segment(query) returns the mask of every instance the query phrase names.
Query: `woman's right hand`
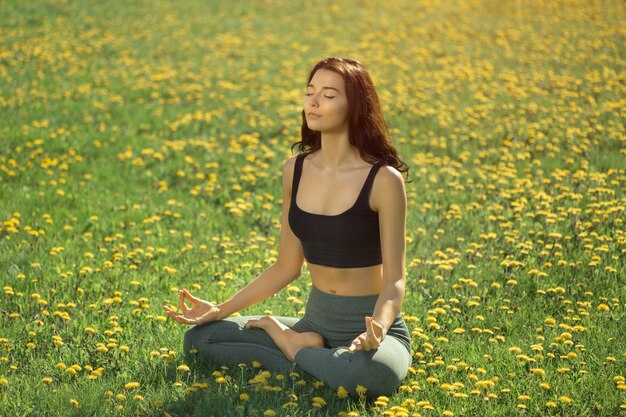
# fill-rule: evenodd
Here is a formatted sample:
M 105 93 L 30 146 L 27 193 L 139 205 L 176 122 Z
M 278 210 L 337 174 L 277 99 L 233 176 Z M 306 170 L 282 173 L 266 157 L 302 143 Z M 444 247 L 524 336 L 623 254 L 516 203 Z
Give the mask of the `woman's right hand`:
M 163 306 L 164 309 L 169 317 L 182 324 L 197 325 L 218 320 L 219 318 L 220 309 L 216 305 L 204 300 L 194 297 L 187 290 L 183 289 L 179 292 L 180 296 L 178 305 L 182 313 L 178 313 L 167 306 Z M 191 302 L 191 308 L 188 308 L 185 302 L 186 299 Z

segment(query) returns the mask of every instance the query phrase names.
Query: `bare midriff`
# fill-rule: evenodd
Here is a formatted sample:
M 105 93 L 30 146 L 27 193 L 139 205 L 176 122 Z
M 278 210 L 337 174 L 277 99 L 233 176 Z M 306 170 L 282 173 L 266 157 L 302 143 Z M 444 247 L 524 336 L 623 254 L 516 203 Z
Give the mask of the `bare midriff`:
M 380 293 L 382 284 L 382 264 L 369 267 L 353 268 L 336 268 L 313 264 L 308 263 L 308 268 L 312 281 L 313 285 L 323 292 L 345 296 L 362 296 L 375 295 Z

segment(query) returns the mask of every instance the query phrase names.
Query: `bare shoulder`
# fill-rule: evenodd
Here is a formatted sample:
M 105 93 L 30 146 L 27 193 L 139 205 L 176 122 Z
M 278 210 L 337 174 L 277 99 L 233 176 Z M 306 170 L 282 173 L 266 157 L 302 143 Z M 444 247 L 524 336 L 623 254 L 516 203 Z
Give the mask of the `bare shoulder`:
M 295 162 L 298 155 L 295 155 L 285 160 L 282 166 L 282 179 L 283 187 L 290 191 L 291 185 L 293 178 L 295 167 Z
M 295 164 L 296 158 L 297 160 L 297 155 L 295 155 L 285 160 L 282 166 L 282 171 L 284 176 L 292 176 L 294 170 Z
M 382 166 L 376 176 L 373 185 L 371 200 L 371 205 L 374 210 L 379 211 L 381 207 L 390 204 L 395 204 L 403 202 L 406 198 L 404 180 L 401 173 L 395 168 L 391 166 Z
M 395 168 L 386 164 L 385 166 L 382 166 L 376 176 L 375 180 L 385 186 L 404 186 L 404 180 L 401 173 Z

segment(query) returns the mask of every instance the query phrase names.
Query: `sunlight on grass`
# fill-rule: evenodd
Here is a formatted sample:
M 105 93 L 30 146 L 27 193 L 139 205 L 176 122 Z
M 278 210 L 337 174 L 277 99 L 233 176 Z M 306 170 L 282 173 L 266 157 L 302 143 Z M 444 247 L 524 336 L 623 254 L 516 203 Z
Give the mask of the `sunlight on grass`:
M 111 3 L 52 1 L 8 2 L 0 20 L 0 276 L 4 293 L 0 303 L 0 415 L 10 415 L 214 415 L 452 416 L 485 415 L 626 416 L 626 339 L 624 335 L 626 292 L 626 131 L 626 9 L 622 1 L 527 1 L 523 2 L 422 0 L 363 1 L 151 2 Z M 176 307 L 178 289 L 186 288 L 211 301 L 224 300 L 272 263 L 278 255 L 281 165 L 299 136 L 305 77 L 312 64 L 331 54 L 361 59 L 375 79 L 394 143 L 409 166 L 407 237 L 407 292 L 403 312 L 412 336 L 414 359 L 408 376 L 396 394 L 369 403 L 328 387 L 298 370 L 271 374 L 257 362 L 231 367 L 187 363 L 182 353 L 183 327 L 165 318 L 161 305 Z M 306 273 L 290 287 L 241 314 L 303 315 L 309 287 Z

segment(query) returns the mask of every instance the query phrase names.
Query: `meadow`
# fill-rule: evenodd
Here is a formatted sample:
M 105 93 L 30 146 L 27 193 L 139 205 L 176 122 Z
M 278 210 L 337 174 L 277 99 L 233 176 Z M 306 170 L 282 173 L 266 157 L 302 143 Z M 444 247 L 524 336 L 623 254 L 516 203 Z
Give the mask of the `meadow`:
M 374 0 L 145 1 L 8 0 L 0 9 L 0 346 L 0 416 L 620 416 L 626 416 L 626 7 L 622 1 Z M 394 395 L 369 402 L 330 388 L 297 370 L 273 375 L 254 362 L 231 367 L 187 361 L 181 349 L 185 327 L 166 318 L 162 305 L 176 307 L 179 288 L 214 302 L 226 299 L 275 261 L 278 250 L 281 166 L 299 137 L 306 76 L 313 63 L 331 55 L 355 57 L 367 66 L 378 89 L 393 143 L 408 165 L 407 292 L 402 312 L 412 334 L 414 357 L 408 377 Z M 307 271 L 277 295 L 240 313 L 301 316 L 310 286 Z

